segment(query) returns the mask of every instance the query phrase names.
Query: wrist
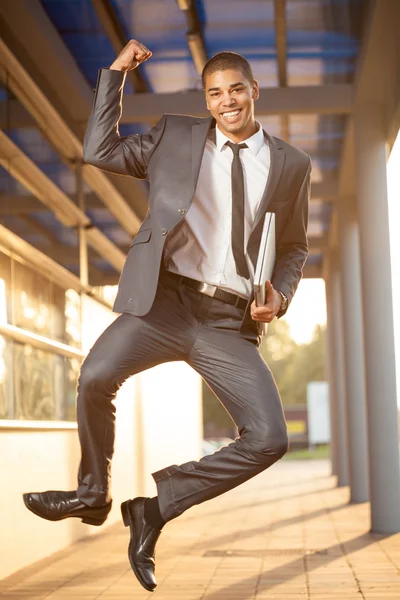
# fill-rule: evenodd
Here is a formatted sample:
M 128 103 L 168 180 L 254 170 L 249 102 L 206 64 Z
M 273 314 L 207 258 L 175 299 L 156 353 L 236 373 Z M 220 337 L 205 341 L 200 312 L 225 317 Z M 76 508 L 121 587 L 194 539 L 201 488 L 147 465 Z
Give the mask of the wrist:
M 122 65 L 121 63 L 116 60 L 110 65 L 109 70 L 116 70 L 121 72 L 125 72 L 128 70 L 126 66 L 127 65 Z
M 286 310 L 288 305 L 288 300 L 285 294 L 280 290 L 276 290 L 279 294 L 281 298 L 281 304 L 279 310 L 280 313 L 282 310 Z

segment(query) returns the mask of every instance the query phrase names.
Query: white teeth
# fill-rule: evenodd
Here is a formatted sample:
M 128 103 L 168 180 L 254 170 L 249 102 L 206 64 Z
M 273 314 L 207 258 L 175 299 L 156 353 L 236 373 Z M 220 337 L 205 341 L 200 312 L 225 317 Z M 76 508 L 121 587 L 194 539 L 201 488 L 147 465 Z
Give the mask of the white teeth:
M 223 113 L 224 118 L 225 117 L 229 117 L 238 115 L 240 111 L 238 110 L 236 111 Z

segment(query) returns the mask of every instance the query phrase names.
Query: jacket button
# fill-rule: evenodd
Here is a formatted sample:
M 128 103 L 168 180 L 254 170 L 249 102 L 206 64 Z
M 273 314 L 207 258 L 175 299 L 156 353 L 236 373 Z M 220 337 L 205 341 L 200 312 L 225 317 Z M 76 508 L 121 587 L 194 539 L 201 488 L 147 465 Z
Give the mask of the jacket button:
M 178 208 L 178 212 L 180 215 L 184 215 L 186 212 L 186 210 L 182 208 L 180 208 L 179 210 Z
M 166 229 L 162 229 L 161 231 L 162 235 L 166 235 L 168 232 L 168 230 Z

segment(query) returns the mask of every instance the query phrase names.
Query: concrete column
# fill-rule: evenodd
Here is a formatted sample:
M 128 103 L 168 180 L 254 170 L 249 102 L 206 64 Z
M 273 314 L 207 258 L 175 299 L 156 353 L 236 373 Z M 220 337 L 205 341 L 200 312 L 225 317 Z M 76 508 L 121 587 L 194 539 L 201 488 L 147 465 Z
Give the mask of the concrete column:
M 339 465 L 338 418 L 334 371 L 334 342 L 332 328 L 332 306 L 330 292 L 329 276 L 324 279 L 325 281 L 327 312 L 327 323 L 325 341 L 325 354 L 326 358 L 325 365 L 325 378 L 329 385 L 329 401 L 330 423 L 330 448 L 331 470 L 331 474 L 338 477 Z
M 327 282 L 327 316 L 330 345 L 330 360 L 331 370 L 329 383 L 333 412 L 333 433 L 335 439 L 337 454 L 337 486 L 345 486 L 349 484 L 348 434 L 344 377 L 343 340 L 343 323 L 340 296 L 340 276 L 338 268 L 337 251 L 331 251 L 329 259 L 330 266 L 329 271 L 329 278 Z
M 343 349 L 343 357 L 346 397 L 346 409 L 348 428 L 349 460 L 349 471 L 351 486 L 351 502 L 364 502 L 369 500 L 368 450 L 366 418 L 365 383 L 364 348 L 362 313 L 360 257 L 359 250 L 359 237 L 355 197 L 340 198 L 338 205 L 338 245 L 341 282 L 341 301 L 342 305 L 344 342 Z
M 354 118 L 355 152 L 357 189 L 357 203 L 359 224 L 362 288 L 362 296 L 365 350 L 367 420 L 370 455 L 371 529 L 376 532 L 391 533 L 400 532 L 400 471 L 395 369 L 392 291 L 390 259 L 385 140 L 383 118 L 383 112 L 379 105 L 364 105 L 356 107 Z

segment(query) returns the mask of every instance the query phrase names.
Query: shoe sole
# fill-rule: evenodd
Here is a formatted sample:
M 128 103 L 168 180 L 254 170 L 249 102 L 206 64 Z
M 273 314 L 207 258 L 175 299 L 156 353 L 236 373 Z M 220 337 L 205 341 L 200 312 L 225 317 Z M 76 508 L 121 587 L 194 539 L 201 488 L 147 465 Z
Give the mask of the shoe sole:
M 130 540 L 128 548 L 128 558 L 132 569 L 137 579 L 144 589 L 150 592 L 154 592 L 155 588 L 152 588 L 146 585 L 142 579 L 137 569 L 135 564 L 131 558 L 131 552 L 130 552 L 132 545 L 136 545 L 135 534 L 135 530 L 131 519 L 129 514 L 128 505 L 128 501 L 126 501 L 121 504 L 121 511 L 123 522 L 125 526 L 130 528 Z
M 50 521 L 54 522 L 63 520 L 67 518 L 81 518 L 83 523 L 95 526 L 100 526 L 104 523 L 106 519 L 100 520 L 95 518 L 87 517 L 82 517 L 78 515 L 70 515 L 63 517 L 47 515 L 47 516 L 44 515 L 35 510 L 34 506 L 28 503 L 24 495 L 23 496 L 23 500 L 26 507 L 30 511 L 37 516 Z

